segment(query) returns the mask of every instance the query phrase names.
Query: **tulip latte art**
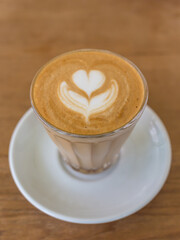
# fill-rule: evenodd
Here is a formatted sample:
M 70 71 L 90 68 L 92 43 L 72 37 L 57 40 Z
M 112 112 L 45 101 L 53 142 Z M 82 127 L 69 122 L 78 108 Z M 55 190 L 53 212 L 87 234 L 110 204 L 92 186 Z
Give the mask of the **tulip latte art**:
M 98 95 L 91 98 L 91 94 L 98 89 L 104 84 L 105 78 L 104 74 L 102 72 L 95 70 L 91 70 L 88 75 L 85 70 L 79 70 L 73 74 L 72 79 L 75 85 L 80 89 L 84 91 L 87 95 L 87 97 L 83 97 L 83 96 L 69 89 L 68 85 L 64 80 L 61 84 L 60 87 L 59 96 L 60 100 L 64 103 L 65 106 L 74 111 L 84 115 L 86 121 L 88 122 L 90 114 L 97 114 L 104 111 L 111 106 L 116 99 L 116 98 L 118 94 L 118 85 L 115 80 L 112 80 L 112 82 L 110 86 L 106 91 L 101 93 Z
M 99 134 L 112 131 L 122 126 L 132 119 L 138 112 L 142 105 L 144 97 L 144 89 L 142 80 L 136 69 L 124 59 L 114 54 L 108 52 L 95 50 L 84 50 L 82 51 L 76 51 L 64 54 L 54 59 L 42 68 L 37 75 L 33 85 L 33 89 L 32 93 L 34 105 L 41 116 L 52 125 L 61 130 L 72 133 L 90 135 Z

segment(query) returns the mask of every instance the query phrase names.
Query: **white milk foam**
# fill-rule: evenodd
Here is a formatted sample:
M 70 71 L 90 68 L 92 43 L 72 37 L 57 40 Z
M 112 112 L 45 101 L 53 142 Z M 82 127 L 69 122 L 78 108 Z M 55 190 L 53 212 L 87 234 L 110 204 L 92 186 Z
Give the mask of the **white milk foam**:
M 98 89 L 104 84 L 105 80 L 105 76 L 101 71 L 95 70 L 91 70 L 88 75 L 86 71 L 81 69 L 81 70 L 76 71 L 72 76 L 73 83 L 80 89 L 84 91 L 87 95 L 87 98 L 71 90 L 68 85 L 67 82 L 63 81 L 60 85 L 59 90 L 59 97 L 62 103 L 68 108 L 83 115 L 87 123 L 89 119 L 90 115 L 104 111 L 112 105 L 116 99 L 118 94 L 118 85 L 116 81 L 112 79 L 110 87 L 104 92 L 91 98 L 91 94 Z

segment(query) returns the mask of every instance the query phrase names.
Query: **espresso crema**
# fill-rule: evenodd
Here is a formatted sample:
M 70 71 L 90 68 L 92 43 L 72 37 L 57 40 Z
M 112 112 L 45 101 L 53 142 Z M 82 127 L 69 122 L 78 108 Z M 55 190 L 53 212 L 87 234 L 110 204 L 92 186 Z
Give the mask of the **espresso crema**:
M 106 51 L 90 50 L 81 50 L 64 54 L 55 58 L 43 67 L 37 74 L 32 87 L 32 98 L 33 104 L 39 114 L 50 124 L 59 129 L 70 133 L 88 135 L 100 134 L 112 131 L 121 127 L 127 123 L 135 116 L 142 106 L 144 98 L 144 87 L 142 79 L 137 70 L 128 62 L 121 57 Z

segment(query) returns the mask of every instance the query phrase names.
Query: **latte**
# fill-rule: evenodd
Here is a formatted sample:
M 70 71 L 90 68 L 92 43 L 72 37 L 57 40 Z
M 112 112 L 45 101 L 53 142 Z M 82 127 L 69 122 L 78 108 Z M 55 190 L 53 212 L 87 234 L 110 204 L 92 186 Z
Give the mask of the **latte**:
M 141 77 L 137 70 L 128 62 L 121 57 L 105 51 L 91 50 L 81 50 L 68 53 L 55 58 L 43 67 L 36 76 L 32 88 L 32 98 L 33 104 L 37 111 L 45 120 L 58 129 L 75 134 L 91 135 L 100 134 L 112 131 L 121 127 L 130 121 L 138 112 L 143 104 L 144 96 L 144 85 Z

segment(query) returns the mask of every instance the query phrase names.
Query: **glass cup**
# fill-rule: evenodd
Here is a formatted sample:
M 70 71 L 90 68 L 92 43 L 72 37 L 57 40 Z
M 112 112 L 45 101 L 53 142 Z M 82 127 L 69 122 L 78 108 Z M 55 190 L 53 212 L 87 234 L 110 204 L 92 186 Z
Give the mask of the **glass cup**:
M 134 117 L 134 118 L 120 128 L 113 131 L 101 134 L 93 135 L 82 135 L 74 134 L 67 132 L 61 130 L 52 125 L 43 118 L 38 112 L 34 104 L 32 96 L 32 91 L 34 83 L 36 79 L 37 74 L 42 70 L 44 66 L 40 69 L 34 78 L 32 82 L 30 92 L 31 104 L 35 114 L 41 122 L 45 128 L 48 134 L 53 141 L 56 145 L 61 155 L 63 160 L 70 166 L 74 169 L 83 173 L 95 173 L 103 171 L 108 168 L 112 165 L 117 162 L 120 157 L 120 151 L 122 146 L 132 131 L 143 112 L 147 104 L 148 96 L 148 88 L 147 83 L 143 75 L 136 65 L 129 60 L 121 56 L 116 54 L 122 58 L 134 67 L 140 75 L 142 79 L 144 86 L 144 98 L 143 103 L 138 113 Z M 113 55 L 114 53 L 109 52 Z

